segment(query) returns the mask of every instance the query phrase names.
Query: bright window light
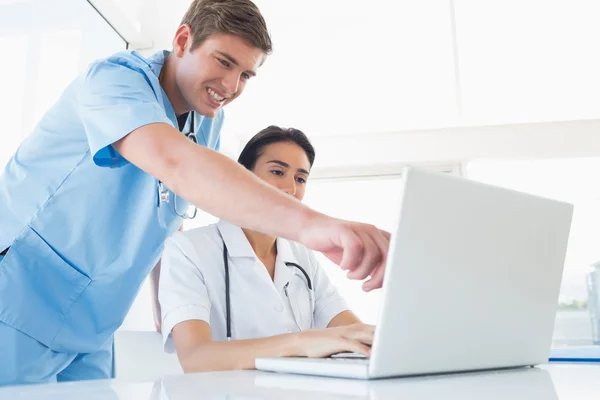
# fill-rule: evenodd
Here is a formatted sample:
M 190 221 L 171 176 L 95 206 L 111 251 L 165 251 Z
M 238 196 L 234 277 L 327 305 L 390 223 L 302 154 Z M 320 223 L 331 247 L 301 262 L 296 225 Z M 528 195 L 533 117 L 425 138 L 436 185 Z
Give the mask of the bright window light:
M 485 1 L 477 0 L 454 0 L 455 5 L 460 79 L 464 110 L 464 123 L 475 124 L 513 123 L 598 118 L 600 114 L 600 53 L 596 51 L 600 28 L 596 17 L 600 14 L 600 2 L 593 0 L 554 1 L 524 0 Z

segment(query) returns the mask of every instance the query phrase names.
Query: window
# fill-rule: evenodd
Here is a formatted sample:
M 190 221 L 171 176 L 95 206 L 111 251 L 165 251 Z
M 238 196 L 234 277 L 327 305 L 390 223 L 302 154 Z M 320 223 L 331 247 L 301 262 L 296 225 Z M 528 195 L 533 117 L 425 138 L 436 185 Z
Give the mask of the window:
M 600 293 L 589 291 L 587 282 L 593 269 L 592 265 L 600 261 L 600 247 L 598 243 L 598 228 L 600 224 L 600 187 L 597 183 L 600 179 L 600 158 L 580 158 L 576 159 L 514 160 L 475 160 L 468 163 L 465 170 L 468 178 L 571 203 L 575 205 L 555 325 L 553 343 L 554 347 L 600 344 L 600 338 L 595 334 L 600 328 L 599 315 L 589 310 L 599 309 L 598 301 Z
M 272 124 L 297 127 L 312 136 L 365 133 L 414 128 L 433 128 L 455 123 L 457 112 L 449 2 L 445 0 L 403 1 L 372 0 L 366 8 L 365 3 L 342 0 L 288 2 L 268 0 L 256 0 L 267 21 L 274 41 L 274 52 L 260 69 L 257 78 L 249 83 L 243 96 L 227 107 L 227 119 L 223 136 L 238 135 L 242 142 L 261 129 Z
M 541 2 L 537 0 L 510 0 L 498 2 L 472 0 L 372 1 L 366 9 L 362 3 L 343 0 L 289 2 L 256 0 L 267 20 L 275 43 L 275 51 L 260 69 L 258 78 L 250 82 L 243 96 L 227 108 L 228 117 L 224 129 L 224 142 L 229 149 L 240 148 L 252 134 L 271 124 L 299 127 L 313 138 L 338 137 L 342 135 L 371 135 L 377 133 L 462 126 L 587 119 L 600 117 L 600 53 L 594 51 L 596 38 L 600 36 L 600 25 L 596 23 L 600 3 L 595 0 Z
M 552 1 L 526 0 L 485 1 L 473 0 L 454 0 L 456 20 L 457 43 L 464 121 L 468 124 L 486 124 L 568 120 L 600 117 L 600 53 L 592 50 L 596 48 L 600 30 L 596 17 L 600 11 L 600 3 L 594 0 Z
M 23 139 L 33 128 L 45 112 L 56 100 L 66 86 L 94 60 L 125 49 L 127 45 L 123 40 L 94 9 L 88 2 L 80 0 L 19 0 L 21 1 L 0 2 L 0 49 L 8 61 L 0 64 L 0 132 L 0 167 L 3 167 Z

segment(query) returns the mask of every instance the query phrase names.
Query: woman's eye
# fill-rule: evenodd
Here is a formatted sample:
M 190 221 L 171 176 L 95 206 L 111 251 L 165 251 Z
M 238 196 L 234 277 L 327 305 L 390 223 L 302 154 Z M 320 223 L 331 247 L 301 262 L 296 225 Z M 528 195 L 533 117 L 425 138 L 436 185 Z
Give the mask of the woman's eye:
M 218 58 L 217 59 L 223 66 L 228 67 L 230 66 L 230 63 L 228 61 Z
M 246 73 L 242 73 L 242 75 L 241 75 L 244 80 L 246 80 L 250 79 L 250 75 Z
M 307 183 L 306 182 L 306 179 L 302 177 L 298 177 L 297 179 L 296 177 L 297 182 L 303 184 Z
M 273 170 L 270 172 L 274 175 L 281 176 L 283 176 L 283 172 L 279 170 Z

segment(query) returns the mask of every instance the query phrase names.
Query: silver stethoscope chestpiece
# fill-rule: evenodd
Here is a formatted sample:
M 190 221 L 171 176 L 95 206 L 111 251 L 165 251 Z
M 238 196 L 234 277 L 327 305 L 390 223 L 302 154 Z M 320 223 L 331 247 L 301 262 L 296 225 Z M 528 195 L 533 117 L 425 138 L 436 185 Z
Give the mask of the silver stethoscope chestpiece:
M 159 181 L 159 186 L 158 191 L 159 189 L 160 202 L 163 203 L 169 203 L 170 199 L 170 193 L 169 191 L 162 182 Z

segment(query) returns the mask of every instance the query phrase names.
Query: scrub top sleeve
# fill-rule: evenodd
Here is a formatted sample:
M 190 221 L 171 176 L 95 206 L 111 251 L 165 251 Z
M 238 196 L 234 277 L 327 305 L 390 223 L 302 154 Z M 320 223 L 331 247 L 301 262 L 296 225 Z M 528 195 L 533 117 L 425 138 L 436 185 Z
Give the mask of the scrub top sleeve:
M 165 352 L 174 353 L 175 349 L 171 333 L 174 327 L 179 323 L 190 320 L 201 320 L 210 323 L 210 313 L 211 305 L 203 274 L 194 260 L 195 254 L 191 242 L 180 233 L 176 233 L 166 241 L 161 263 L 161 267 L 158 296 L 161 308 L 163 344 Z
M 349 309 L 346 302 L 329 279 L 326 273 L 318 262 L 313 252 L 309 250 L 309 259 L 315 271 L 313 280 L 315 295 L 314 328 L 318 329 L 322 329 L 326 328 L 332 319 L 340 313 Z
M 83 78 L 78 95 L 78 108 L 95 164 L 104 167 L 120 167 L 129 163 L 113 149 L 111 145 L 139 127 L 152 123 L 171 123 L 159 101 L 155 90 L 161 90 L 158 82 L 154 88 L 150 83 L 148 75 L 152 72 L 119 63 L 114 60 L 105 60 L 94 64 Z

